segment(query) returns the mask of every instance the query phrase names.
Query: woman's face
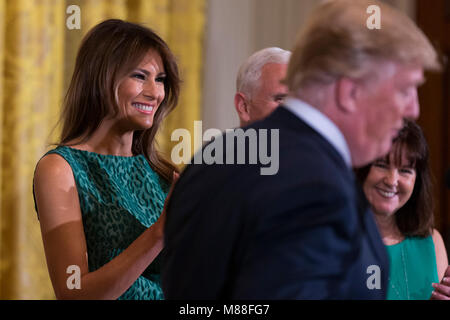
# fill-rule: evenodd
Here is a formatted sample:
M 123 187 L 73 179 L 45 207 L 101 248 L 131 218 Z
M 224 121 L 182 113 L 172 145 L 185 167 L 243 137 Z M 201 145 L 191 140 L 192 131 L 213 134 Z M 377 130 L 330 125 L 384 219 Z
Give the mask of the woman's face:
M 119 103 L 121 123 L 126 124 L 127 129 L 138 130 L 144 130 L 152 127 L 154 116 L 165 96 L 165 91 L 164 84 L 166 76 L 162 60 L 158 52 L 150 49 L 144 58 L 135 69 L 122 80 L 118 88 L 118 103 Z
M 400 165 L 395 164 L 393 153 L 389 154 L 388 159 L 384 158 L 376 160 L 371 167 L 368 175 L 363 185 L 364 192 L 375 214 L 387 216 L 392 215 L 408 201 L 412 194 L 414 188 L 416 177 L 416 170 L 408 161 L 405 150 L 403 150 Z

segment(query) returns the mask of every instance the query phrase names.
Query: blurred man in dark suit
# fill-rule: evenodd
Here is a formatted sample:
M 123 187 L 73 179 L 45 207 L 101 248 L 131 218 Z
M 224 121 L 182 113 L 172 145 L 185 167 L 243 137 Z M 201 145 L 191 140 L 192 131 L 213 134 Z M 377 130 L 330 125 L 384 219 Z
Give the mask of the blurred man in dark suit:
M 268 150 L 279 152 L 279 170 L 273 175 L 262 175 L 260 169 L 264 164 L 228 164 L 221 162 L 211 165 L 189 165 L 181 175 L 168 206 L 165 234 L 166 257 L 162 281 L 166 299 L 384 299 L 389 270 L 387 256 L 367 203 L 355 183 L 352 167 L 360 167 L 387 153 L 405 118 L 416 119 L 419 114 L 417 87 L 424 81 L 423 69 L 440 69 L 436 53 L 426 37 L 407 16 L 378 1 L 333 0 L 324 2 L 313 12 L 300 33 L 291 57 L 285 82 L 290 93 L 284 104 L 265 119 L 247 127 L 245 132 L 279 131 L 279 140 L 272 141 Z M 372 5 L 381 9 L 381 29 L 369 29 L 367 8 Z M 252 152 L 252 140 L 248 139 L 245 151 Z M 223 148 L 225 155 L 238 149 Z M 230 137 L 229 133 L 223 136 L 224 141 Z

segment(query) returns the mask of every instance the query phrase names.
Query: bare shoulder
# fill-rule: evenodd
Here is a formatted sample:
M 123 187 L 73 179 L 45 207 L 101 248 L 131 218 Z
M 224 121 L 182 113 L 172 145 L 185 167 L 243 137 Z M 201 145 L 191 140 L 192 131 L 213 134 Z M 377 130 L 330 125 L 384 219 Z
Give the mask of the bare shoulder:
M 72 170 L 68 162 L 64 158 L 59 155 L 55 154 L 47 154 L 39 161 L 36 167 L 34 178 L 35 186 L 46 184 L 46 180 L 48 182 L 70 183 L 74 181 Z
M 432 234 L 433 241 L 435 245 L 444 245 L 443 239 L 441 235 L 437 229 L 433 229 Z
M 438 273 L 439 280 L 441 280 L 444 275 L 446 269 L 448 265 L 448 259 L 446 250 L 444 242 L 442 237 L 438 230 L 434 229 L 433 228 L 432 236 L 435 248 L 436 258 Z
M 39 161 L 36 167 L 34 178 L 34 191 L 37 209 L 42 231 L 45 232 L 65 223 L 73 221 L 77 221 L 81 219 L 81 214 L 77 189 L 72 170 L 68 162 L 62 157 L 56 154 L 48 154 Z
M 446 255 L 446 251 L 443 239 L 441 235 L 437 229 L 433 229 L 432 234 L 432 238 L 434 243 L 437 259 L 445 253 L 445 257 Z

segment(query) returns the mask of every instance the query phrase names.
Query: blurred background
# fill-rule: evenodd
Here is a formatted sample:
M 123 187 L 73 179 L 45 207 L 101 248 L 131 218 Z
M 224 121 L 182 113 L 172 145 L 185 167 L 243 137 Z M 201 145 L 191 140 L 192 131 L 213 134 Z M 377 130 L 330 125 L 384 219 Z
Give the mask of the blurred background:
M 168 44 L 177 57 L 183 82 L 179 105 L 167 120 L 158 138 L 162 150 L 170 156 L 171 147 L 177 142 L 170 142 L 170 133 L 177 128 L 186 128 L 193 134 L 194 121 L 203 120 L 203 131 L 209 128 L 223 129 L 237 127 L 239 122 L 234 109 L 235 77 L 240 64 L 252 53 L 265 47 L 277 46 L 288 50 L 292 48 L 298 30 L 309 13 L 320 0 L 0 0 L 0 299 L 55 299 L 47 270 L 39 226 L 32 195 L 32 178 L 36 163 L 58 137 L 59 129 L 56 125 L 66 89 L 70 80 L 78 47 L 82 38 L 91 27 L 108 18 L 118 18 L 143 24 L 155 30 Z M 450 135 L 448 107 L 449 75 L 447 65 L 443 73 L 426 75 L 429 81 L 420 89 L 421 113 L 419 123 L 423 127 L 430 145 L 432 169 L 435 178 L 436 226 L 443 236 L 449 249 L 450 205 L 444 175 L 450 165 Z M 430 38 L 445 59 L 450 48 L 450 29 L 450 3 L 446 0 L 433 0 L 433 7 L 427 0 L 385 0 L 413 18 Z M 80 29 L 69 29 L 66 22 L 73 21 L 73 11 L 66 12 L 71 4 L 80 7 Z

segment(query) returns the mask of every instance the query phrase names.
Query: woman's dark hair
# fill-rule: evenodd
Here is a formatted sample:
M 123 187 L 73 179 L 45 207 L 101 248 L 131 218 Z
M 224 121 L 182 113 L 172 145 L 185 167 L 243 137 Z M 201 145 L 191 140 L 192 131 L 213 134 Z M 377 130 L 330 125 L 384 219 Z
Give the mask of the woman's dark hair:
M 421 128 L 411 120 L 405 120 L 405 125 L 394 140 L 390 153 L 383 158 L 389 165 L 391 154 L 396 166 L 400 166 L 402 161 L 402 154 L 405 150 L 407 158 L 411 165 L 416 171 L 416 179 L 412 195 L 403 207 L 399 208 L 395 215 L 396 223 L 401 233 L 405 236 L 416 236 L 425 237 L 431 235 L 432 229 L 434 225 L 434 218 L 433 214 L 434 206 L 432 192 L 432 179 L 429 167 L 429 149 L 425 137 Z M 363 185 L 369 173 L 373 163 L 355 171 L 359 181 Z
M 172 182 L 172 171 L 177 170 L 175 166 L 165 159 L 157 152 L 155 137 L 163 119 L 176 107 L 179 95 L 180 81 L 177 63 L 172 53 L 165 42 L 154 32 L 146 27 L 116 19 L 110 19 L 99 24 L 89 31 L 83 40 L 77 55 L 74 72 L 65 98 L 63 111 L 61 116 L 62 130 L 59 145 L 67 145 L 71 142 L 81 143 L 87 140 L 99 126 L 104 118 L 118 113 L 117 92 L 120 80 L 137 67 L 150 49 L 155 50 L 161 57 L 165 69 L 166 77 L 164 84 L 165 96 L 155 114 L 152 127 L 146 130 L 136 131 L 133 136 L 132 151 L 134 155 L 142 154 L 146 157 L 153 169 L 167 180 Z

